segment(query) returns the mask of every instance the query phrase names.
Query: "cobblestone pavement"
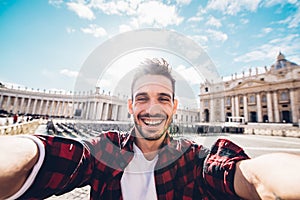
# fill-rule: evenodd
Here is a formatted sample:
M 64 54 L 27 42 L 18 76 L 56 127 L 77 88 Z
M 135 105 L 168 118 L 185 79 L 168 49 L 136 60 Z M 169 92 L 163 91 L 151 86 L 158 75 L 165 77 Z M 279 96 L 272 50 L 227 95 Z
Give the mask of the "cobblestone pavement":
M 77 200 L 88 200 L 90 197 L 89 192 L 90 194 L 90 186 L 84 186 L 86 187 L 78 188 L 77 188 L 63 195 L 57 196 L 53 196 L 46 199 L 48 200 L 64 200 L 68 199 Z

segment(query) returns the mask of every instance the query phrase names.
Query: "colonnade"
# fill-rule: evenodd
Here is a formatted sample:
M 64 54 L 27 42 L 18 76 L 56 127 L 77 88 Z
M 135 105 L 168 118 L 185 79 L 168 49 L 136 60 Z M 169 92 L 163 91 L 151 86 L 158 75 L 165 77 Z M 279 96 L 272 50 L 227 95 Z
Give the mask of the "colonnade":
M 75 117 L 88 120 L 109 120 L 128 121 L 129 119 L 126 110 L 126 101 L 117 98 L 113 96 L 96 94 L 80 95 L 76 95 L 56 93 L 51 93 L 21 90 L 4 88 L 0 88 L 0 110 L 15 114 L 25 114 L 45 116 L 70 118 Z
M 299 112 L 297 112 L 297 108 L 295 96 L 295 91 L 292 89 L 282 91 L 272 91 L 253 93 L 238 94 L 232 95 L 228 95 L 224 98 L 226 102 L 224 110 L 225 109 L 226 116 L 239 117 L 244 117 L 245 122 L 275 122 L 273 123 L 287 122 L 291 123 L 292 122 L 296 123 L 299 117 Z

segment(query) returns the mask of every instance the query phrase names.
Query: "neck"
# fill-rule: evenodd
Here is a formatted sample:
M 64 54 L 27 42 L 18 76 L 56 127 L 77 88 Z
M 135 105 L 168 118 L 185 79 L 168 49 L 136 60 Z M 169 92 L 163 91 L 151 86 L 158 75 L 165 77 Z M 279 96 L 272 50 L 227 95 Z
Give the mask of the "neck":
M 138 133 L 135 134 L 138 134 L 138 137 L 135 138 L 135 142 L 136 144 L 143 153 L 145 157 L 147 160 L 151 160 L 157 155 L 162 143 L 165 138 L 165 135 L 164 135 L 160 138 L 157 140 L 147 140 L 142 137 L 140 137 Z

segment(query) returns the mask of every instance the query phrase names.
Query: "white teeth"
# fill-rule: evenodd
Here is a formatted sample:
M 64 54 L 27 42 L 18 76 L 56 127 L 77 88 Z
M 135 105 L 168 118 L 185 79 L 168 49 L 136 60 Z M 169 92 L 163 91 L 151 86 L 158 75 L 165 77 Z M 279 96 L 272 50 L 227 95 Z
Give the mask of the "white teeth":
M 158 125 L 164 120 L 154 120 L 156 121 L 152 120 L 144 120 L 144 122 L 145 124 L 155 126 L 153 125 Z

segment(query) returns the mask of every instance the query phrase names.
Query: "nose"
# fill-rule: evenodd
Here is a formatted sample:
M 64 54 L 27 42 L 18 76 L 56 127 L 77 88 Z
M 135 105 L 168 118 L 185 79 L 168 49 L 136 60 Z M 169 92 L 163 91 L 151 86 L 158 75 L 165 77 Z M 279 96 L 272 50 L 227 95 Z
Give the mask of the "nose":
M 153 100 L 151 100 L 148 105 L 148 108 L 146 109 L 147 111 L 150 115 L 161 114 L 162 112 L 162 107 L 157 101 Z

